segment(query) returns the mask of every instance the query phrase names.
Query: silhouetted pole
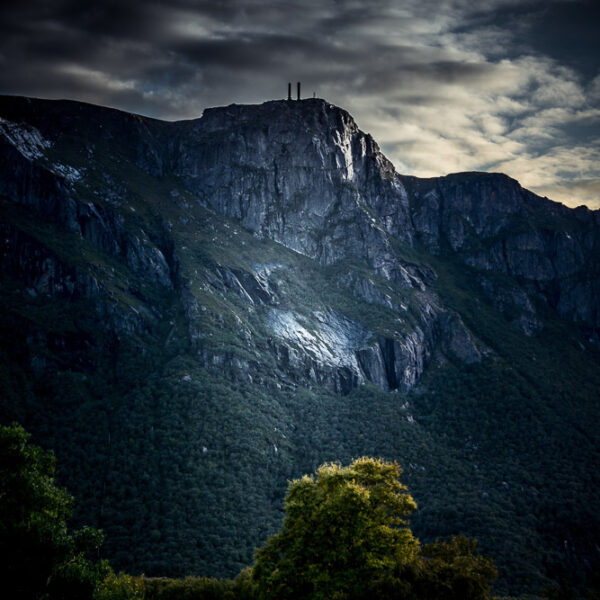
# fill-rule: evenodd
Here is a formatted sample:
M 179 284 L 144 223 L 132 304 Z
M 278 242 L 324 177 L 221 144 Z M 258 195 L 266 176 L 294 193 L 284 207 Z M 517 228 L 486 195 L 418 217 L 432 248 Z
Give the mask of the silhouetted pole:
M 301 98 L 301 83 L 299 82 L 297 82 L 297 100 L 300 100 Z
M 292 85 L 290 81 L 288 84 L 288 101 L 291 101 L 292 99 L 292 91 L 291 93 Z

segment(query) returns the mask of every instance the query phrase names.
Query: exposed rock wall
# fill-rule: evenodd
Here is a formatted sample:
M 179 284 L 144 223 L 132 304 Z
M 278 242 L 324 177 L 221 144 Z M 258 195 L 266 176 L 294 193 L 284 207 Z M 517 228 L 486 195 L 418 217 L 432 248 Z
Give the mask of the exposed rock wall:
M 365 260 L 382 274 L 392 271 L 396 262 L 382 223 L 403 241 L 411 243 L 408 199 L 402 184 L 372 138 L 360 131 L 348 113 L 321 100 L 309 100 L 300 102 L 270 102 L 260 106 L 233 106 L 205 111 L 204 116 L 182 132 L 173 160 L 175 172 L 186 180 L 191 191 L 221 213 L 240 220 L 243 225 L 258 235 L 267 237 L 316 260 L 325 266 L 350 257 Z
M 186 316 L 190 340 L 200 360 L 212 369 L 231 369 L 252 380 L 262 352 L 269 352 L 282 383 L 324 385 L 342 393 L 368 380 L 387 390 L 412 388 L 432 360 L 445 355 L 468 363 L 480 360 L 485 347 L 472 336 L 459 315 L 445 307 L 432 289 L 437 275 L 427 264 L 426 253 L 411 263 L 401 258 L 396 248 L 453 256 L 479 272 L 475 279 L 494 306 L 512 316 L 514 326 L 533 336 L 543 326 L 536 309 L 542 302 L 563 317 L 600 327 L 600 213 L 581 208 L 573 211 L 527 192 L 505 175 L 469 173 L 425 180 L 398 175 L 370 136 L 361 132 L 348 113 L 321 100 L 277 101 L 255 106 L 232 106 L 206 110 L 201 119 L 171 124 L 81 104 L 41 102 L 4 98 L 0 105 L 0 196 L 7 207 L 16 206 L 121 262 L 133 276 L 177 296 Z M 178 271 L 183 235 L 172 222 L 156 227 L 161 215 L 135 217 L 127 202 L 141 173 L 149 186 L 169 180 L 174 188 L 164 202 L 177 204 L 182 224 L 201 206 L 238 222 L 256 238 L 268 239 L 314 260 L 318 267 L 340 266 L 335 283 L 359 303 L 380 307 L 387 314 L 385 327 L 372 328 L 344 314 L 335 304 L 309 308 L 281 298 L 270 269 L 229 264 L 200 264 L 183 274 Z M 120 311 L 108 284 L 79 269 L 14 226 L 6 230 L 2 268 L 34 290 L 60 297 L 66 294 L 95 297 L 105 313 Z M 194 281 L 204 277 L 203 291 L 226 300 L 232 296 L 253 309 L 270 335 L 268 348 L 260 347 L 243 319 L 212 315 L 219 328 L 238 333 L 248 356 L 215 345 L 206 334 L 203 310 Z M 88 156 L 87 168 L 59 162 L 52 156 L 65 134 L 74 142 L 70 152 Z M 113 327 L 131 331 L 130 321 L 112 318 Z M 104 164 L 100 148 L 121 151 Z M 116 169 L 105 173 L 98 164 Z
M 600 326 L 600 223 L 600 212 L 581 207 L 574 210 L 539 197 L 524 189 L 515 180 L 500 174 L 469 173 L 422 181 L 406 178 L 408 185 L 413 185 L 412 216 L 416 237 L 435 253 L 451 251 L 467 264 L 480 270 L 505 274 L 513 278 L 527 297 L 517 294 L 511 307 L 521 310 L 526 306 L 523 317 L 533 309 L 532 301 L 548 304 L 564 318 L 587 323 L 596 327 Z M 491 291 L 492 284 L 488 282 L 487 288 L 494 299 L 503 295 L 501 290 Z

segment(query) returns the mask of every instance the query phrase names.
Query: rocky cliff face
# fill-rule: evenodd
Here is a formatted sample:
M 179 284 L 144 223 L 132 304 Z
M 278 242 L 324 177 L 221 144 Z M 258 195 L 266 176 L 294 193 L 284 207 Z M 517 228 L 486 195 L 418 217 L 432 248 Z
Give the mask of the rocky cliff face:
M 417 238 L 432 252 L 452 251 L 466 264 L 480 271 L 480 283 L 492 302 L 502 309 L 508 306 L 520 312 L 519 321 L 527 333 L 536 330 L 533 303 L 545 304 L 556 310 L 561 317 L 598 328 L 599 323 L 600 280 L 598 276 L 600 241 L 599 233 L 600 213 L 582 206 L 574 210 L 539 197 L 524 189 L 515 181 L 503 175 L 470 173 L 423 181 L 405 179 L 414 191 L 411 210 Z M 496 284 L 485 274 L 507 274 L 513 283 L 508 290 Z
M 380 152 L 373 139 L 360 131 L 349 114 L 318 99 L 299 102 L 271 102 L 255 107 L 237 106 L 207 110 L 203 118 L 184 131 L 173 155 L 173 171 L 183 178 L 191 191 L 221 213 L 239 220 L 242 225 L 258 235 L 267 237 L 326 265 L 350 258 L 367 261 L 380 274 L 388 276 L 395 270 L 397 261 L 391 250 L 382 223 L 401 240 L 410 244 L 413 229 L 409 226 L 409 208 L 407 195 L 391 164 Z
M 535 196 L 501 175 L 465 174 L 430 180 L 399 177 L 371 137 L 360 131 L 348 113 L 321 100 L 267 102 L 259 106 L 233 106 L 207 110 L 199 120 L 169 124 L 84 105 L 5 98 L 2 103 L 0 192 L 7 211 L 19 211 L 53 226 L 122 264 L 120 287 L 137 300 L 121 310 L 111 282 L 120 277 L 85 260 L 62 264 L 51 244 L 32 258 L 31 244 L 16 225 L 6 224 L 4 271 L 17 278 L 21 272 L 29 288 L 59 297 L 67 293 L 96 297 L 98 314 L 126 314 L 132 317 L 108 319 L 111 329 L 150 329 L 145 319 L 159 318 L 160 310 L 130 282 L 135 278 L 176 295 L 184 308 L 190 340 L 203 364 L 251 378 L 266 351 L 274 358 L 277 376 L 283 385 L 323 385 L 342 393 L 369 380 L 384 389 L 407 390 L 414 386 L 430 361 L 445 356 L 468 362 L 478 361 L 487 348 L 468 331 L 459 315 L 443 306 L 435 290 L 436 272 L 421 258 L 406 260 L 408 253 L 418 257 L 419 247 L 438 255 L 450 253 L 477 271 L 480 288 L 500 310 L 511 310 L 514 324 L 531 336 L 543 326 L 535 308 L 543 302 L 563 317 L 599 327 L 598 300 L 599 215 L 583 208 L 573 211 Z M 377 323 L 353 317 L 334 301 L 306 302 L 294 297 L 294 284 L 283 294 L 277 281 L 283 271 L 296 278 L 294 259 L 268 265 L 226 259 L 217 252 L 219 234 L 203 240 L 204 262 L 187 260 L 189 225 L 201 221 L 203 231 L 214 211 L 226 218 L 218 227 L 240 227 L 236 242 L 226 233 L 228 248 L 265 239 L 313 261 L 316 269 L 329 269 L 334 275 L 328 284 L 360 305 L 375 306 L 382 315 Z M 231 321 L 243 321 L 229 297 L 256 312 L 254 322 L 232 346 L 244 348 L 243 357 L 230 346 L 215 344 L 211 326 L 231 337 L 237 335 Z M 161 185 L 149 204 L 148 189 Z M 497 281 L 496 274 L 508 275 L 509 283 Z

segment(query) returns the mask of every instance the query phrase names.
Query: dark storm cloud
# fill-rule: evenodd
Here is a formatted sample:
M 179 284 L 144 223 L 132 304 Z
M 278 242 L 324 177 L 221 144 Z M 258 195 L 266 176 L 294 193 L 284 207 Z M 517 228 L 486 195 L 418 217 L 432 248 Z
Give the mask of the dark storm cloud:
M 171 46 L 178 54 L 201 65 L 206 64 L 217 67 L 224 67 L 241 70 L 259 65 L 264 69 L 286 64 L 301 56 L 305 60 L 324 58 L 328 61 L 335 61 L 344 62 L 348 57 L 349 53 L 340 51 L 325 44 L 304 39 L 300 37 L 271 34 L 242 33 L 235 37 L 220 38 L 209 40 L 186 40 L 175 43 Z
M 390 5 L 386 2 L 355 3 L 351 2 L 310 3 L 265 1 L 261 2 L 170 2 L 168 8 L 159 3 L 145 2 L 122 3 L 104 0 L 88 8 L 82 2 L 62 1 L 7 5 L 3 10 L 4 34 L 3 53 L 17 57 L 36 73 L 35 85 L 25 86 L 57 89 L 57 82 L 66 83 L 56 72 L 73 63 L 92 71 L 101 71 L 120 79 L 136 79 L 140 88 L 160 69 L 172 69 L 181 73 L 189 73 L 191 64 L 205 77 L 223 90 L 219 93 L 225 98 L 239 80 L 232 74 L 220 83 L 215 80 L 224 70 L 239 74 L 241 80 L 249 70 L 261 74 L 266 70 L 281 78 L 310 74 L 313 86 L 340 83 L 354 72 L 354 86 L 384 91 L 397 80 L 411 80 L 415 76 L 461 82 L 485 70 L 485 65 L 467 65 L 449 60 L 440 60 L 408 45 L 386 45 L 380 36 L 390 22 Z M 6 91 L 16 83 L 29 77 L 7 72 L 0 80 L 1 89 Z M 410 26 L 410 16 L 396 14 L 394 21 L 399 28 Z M 168 80 L 169 85 L 180 85 L 184 82 L 176 77 Z M 170 113 L 168 100 L 165 104 L 166 113 Z
M 597 74 L 600 51 L 600 3 L 596 0 L 564 1 L 543 3 L 525 3 L 504 7 L 490 15 L 485 13 L 482 18 L 486 23 L 498 27 L 502 30 L 514 32 L 512 48 L 506 49 L 514 54 L 525 51 L 540 53 L 578 70 L 586 77 L 593 77 Z
M 32 0 L 25 2 L 17 2 L 10 0 L 1 4 L 0 13 L 2 17 L 2 30 L 23 33 L 35 32 L 40 34 L 65 33 L 71 32 L 80 35 L 138 38 L 148 38 L 160 33 L 163 23 L 157 18 L 161 12 L 153 2 L 122 2 L 111 0 L 87 3 L 70 0 Z
M 102 0 L 89 5 L 75 0 L 6 0 L 0 7 L 0 92 L 49 97 L 71 97 L 164 118 L 197 117 L 206 106 L 284 97 L 288 81 L 302 80 L 304 88 L 350 110 L 362 127 L 372 132 L 401 171 L 422 175 L 481 168 L 507 171 L 535 189 L 556 190 L 557 199 L 592 201 L 600 176 L 597 137 L 600 90 L 597 2 L 589 0 L 405 0 L 222 0 L 124 1 Z M 566 172 L 570 172 L 576 199 L 563 193 L 568 186 Z

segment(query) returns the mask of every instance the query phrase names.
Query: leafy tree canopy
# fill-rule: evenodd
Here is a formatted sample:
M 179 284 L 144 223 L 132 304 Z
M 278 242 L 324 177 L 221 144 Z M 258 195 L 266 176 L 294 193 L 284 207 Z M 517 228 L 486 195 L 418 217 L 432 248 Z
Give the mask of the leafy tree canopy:
M 397 566 L 414 560 L 419 547 L 407 524 L 406 517 L 416 508 L 416 504 L 399 480 L 400 470 L 397 464 L 369 458 L 359 458 L 346 467 L 327 463 L 318 469 L 316 477 L 306 476 L 290 483 L 285 504 L 286 517 L 281 532 L 271 537 L 257 555 L 254 573 L 262 598 L 301 598 L 328 599 L 359 594 L 369 585 L 385 576 Z
M 496 569 L 490 560 L 476 554 L 476 542 L 461 537 L 421 547 L 408 526 L 407 518 L 416 508 L 415 502 L 399 479 L 400 471 L 398 464 L 364 457 L 353 461 L 347 468 L 332 463 L 321 466 L 315 476 L 306 476 L 290 483 L 285 503 L 286 515 L 281 532 L 271 537 L 257 555 L 252 574 L 261 599 L 346 600 L 373 597 L 380 599 L 459 600 L 482 600 L 489 596 L 490 585 L 496 575 Z
M 87 527 L 70 533 L 66 523 L 72 512 L 73 498 L 55 483 L 55 455 L 29 443 L 29 434 L 20 426 L 0 426 L 0 555 L 2 559 L 0 570 L 4 586 L 15 593 L 15 597 L 26 598 L 90 598 L 96 585 L 110 570 L 106 562 L 92 563 L 85 558 L 86 552 L 99 546 L 103 537 L 100 531 Z

